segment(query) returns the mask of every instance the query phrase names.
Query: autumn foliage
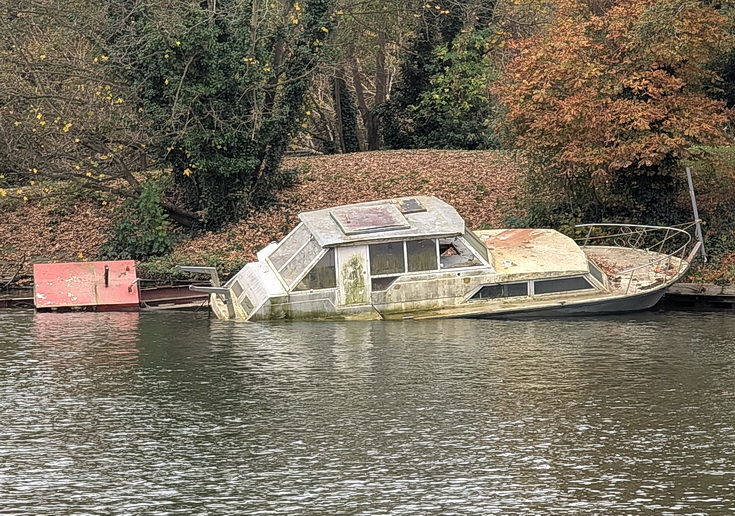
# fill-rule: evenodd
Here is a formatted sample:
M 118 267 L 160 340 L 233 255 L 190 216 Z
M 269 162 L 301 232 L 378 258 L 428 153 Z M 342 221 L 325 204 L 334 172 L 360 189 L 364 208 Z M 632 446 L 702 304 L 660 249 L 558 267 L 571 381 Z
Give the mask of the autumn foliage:
M 575 0 L 560 0 L 554 21 L 545 32 L 510 43 L 516 54 L 492 89 L 506 107 L 505 125 L 515 146 L 525 151 L 535 168 L 548 179 L 565 188 L 572 202 L 583 203 L 582 197 L 593 190 L 598 199 L 611 191 L 612 186 L 648 177 L 677 175 L 679 161 L 692 155 L 694 146 L 727 144 L 730 140 L 725 130 L 731 115 L 723 103 L 708 95 L 719 80 L 708 67 L 712 57 L 732 48 L 733 40 L 728 29 L 728 19 L 718 11 L 699 2 L 686 0 L 620 0 L 606 10 L 596 13 L 590 10 L 586 3 Z

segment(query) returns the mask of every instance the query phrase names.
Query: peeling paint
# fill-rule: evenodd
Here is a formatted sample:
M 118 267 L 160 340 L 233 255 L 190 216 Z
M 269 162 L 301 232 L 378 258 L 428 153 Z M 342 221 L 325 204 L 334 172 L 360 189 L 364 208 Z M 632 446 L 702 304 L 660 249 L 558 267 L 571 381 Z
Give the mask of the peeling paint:
M 99 307 L 122 307 L 126 308 L 137 307 L 139 303 L 137 283 L 130 283 L 131 278 L 135 278 L 135 263 L 130 259 L 120 261 L 77 262 L 34 265 L 34 296 L 36 308 Z

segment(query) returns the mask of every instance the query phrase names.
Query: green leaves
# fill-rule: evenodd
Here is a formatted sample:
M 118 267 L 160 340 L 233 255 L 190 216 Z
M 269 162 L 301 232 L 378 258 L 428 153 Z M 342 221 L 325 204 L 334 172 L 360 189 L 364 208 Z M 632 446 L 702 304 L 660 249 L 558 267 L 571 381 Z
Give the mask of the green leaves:
M 112 236 L 105 244 L 102 250 L 103 257 L 109 259 L 128 259 L 143 260 L 168 253 L 173 247 L 175 243 L 174 237 L 168 231 L 169 222 L 168 217 L 161 207 L 161 194 L 154 182 L 148 181 L 138 199 L 126 201 L 117 211 L 116 222 L 112 229 Z
M 487 24 L 493 13 L 494 2 L 470 13 L 470 7 L 463 8 L 457 5 L 445 15 L 435 9 L 424 14 L 426 26 L 422 26 L 403 62 L 401 82 L 383 111 L 386 145 L 396 148 L 446 148 L 479 149 L 495 148 L 498 144 L 494 130 L 496 111 L 487 87 L 497 74 L 491 58 L 493 49 L 499 48 L 498 28 Z M 473 24 L 467 23 L 463 16 L 475 20 Z M 486 23 L 479 23 L 481 17 Z
M 215 228 L 239 219 L 259 202 L 267 198 L 279 172 L 280 160 L 296 129 L 305 94 L 321 53 L 321 44 L 330 32 L 334 0 L 311 0 L 295 4 L 282 0 L 265 8 L 259 0 L 219 0 L 215 2 L 181 2 L 167 8 L 157 3 L 132 5 L 124 17 L 137 19 L 137 24 L 122 26 L 119 33 L 110 39 L 110 55 L 126 56 L 129 66 L 118 71 L 135 89 L 142 104 L 142 115 L 153 143 L 149 149 L 160 162 L 170 167 L 175 181 L 184 192 L 187 209 L 201 213 L 206 227 Z

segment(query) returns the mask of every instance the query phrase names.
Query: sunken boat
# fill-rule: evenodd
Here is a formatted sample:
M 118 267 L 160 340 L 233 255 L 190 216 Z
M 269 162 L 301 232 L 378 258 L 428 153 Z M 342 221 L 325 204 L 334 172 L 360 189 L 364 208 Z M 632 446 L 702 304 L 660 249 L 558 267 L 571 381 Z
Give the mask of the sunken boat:
M 552 229 L 510 229 L 468 230 L 464 220 L 452 206 L 433 196 L 413 196 L 339 206 L 300 213 L 300 223 L 279 243 L 272 243 L 257 253 L 257 261 L 249 263 L 222 285 L 213 268 L 179 266 L 185 271 L 210 274 L 211 286 L 191 286 L 192 290 L 210 293 L 210 306 L 218 318 L 254 321 L 286 319 L 303 320 L 344 320 L 444 318 L 510 318 L 604 314 L 638 311 L 653 308 L 668 288 L 685 274 L 700 245 L 692 246 L 692 235 L 678 227 L 605 224 L 576 226 L 576 240 Z

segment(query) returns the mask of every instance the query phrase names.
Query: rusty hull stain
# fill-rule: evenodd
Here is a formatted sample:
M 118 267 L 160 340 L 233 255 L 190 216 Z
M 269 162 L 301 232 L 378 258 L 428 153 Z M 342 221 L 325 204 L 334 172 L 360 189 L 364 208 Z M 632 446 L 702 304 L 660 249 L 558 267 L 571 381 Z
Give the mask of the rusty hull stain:
M 544 233 L 534 229 L 507 229 L 495 234 L 484 240 L 486 247 L 491 250 L 494 248 L 516 246 L 523 244 L 530 244 Z

